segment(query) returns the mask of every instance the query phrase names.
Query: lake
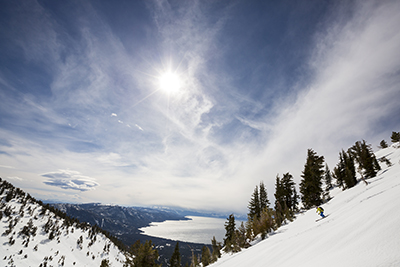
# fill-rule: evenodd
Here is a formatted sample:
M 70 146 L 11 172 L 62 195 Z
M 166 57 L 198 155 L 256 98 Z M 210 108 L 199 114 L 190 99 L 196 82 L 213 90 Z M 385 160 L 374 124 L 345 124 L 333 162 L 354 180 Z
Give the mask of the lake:
M 174 240 L 197 243 L 211 244 L 211 240 L 214 235 L 218 242 L 222 242 L 225 235 L 225 230 L 224 225 L 227 219 L 214 218 L 208 217 L 190 216 L 186 216 L 191 220 L 183 220 L 179 221 L 173 220 L 168 220 L 160 223 L 158 222 L 151 223 L 150 226 L 146 227 L 140 228 L 146 235 Z M 237 227 L 239 226 L 237 221 L 236 223 Z

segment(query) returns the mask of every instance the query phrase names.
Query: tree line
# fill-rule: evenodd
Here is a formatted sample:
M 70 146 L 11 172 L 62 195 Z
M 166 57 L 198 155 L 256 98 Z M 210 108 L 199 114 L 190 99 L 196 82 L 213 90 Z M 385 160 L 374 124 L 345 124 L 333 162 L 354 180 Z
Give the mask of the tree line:
M 243 248 L 249 247 L 251 242 L 258 236 L 265 240 L 269 233 L 276 230 L 283 224 L 294 219 L 296 213 L 300 211 L 299 200 L 301 200 L 303 209 L 308 209 L 323 204 L 331 199 L 329 192 L 336 186 L 344 190 L 348 189 L 358 184 L 357 175 L 358 172 L 361 181 L 368 184 L 367 180 L 376 176 L 381 167 L 379 162 L 384 163 L 389 167 L 393 164 L 385 157 L 377 159 L 370 144 L 363 140 L 357 142 L 352 146 L 346 150 L 342 149 L 339 153 L 339 161 L 331 172 L 323 156 L 318 155 L 313 149 L 308 149 L 306 161 L 301 176 L 299 187 L 300 194 L 297 193 L 293 176 L 288 172 L 281 177 L 277 174 L 275 185 L 275 202 L 272 208 L 268 198 L 267 191 L 263 182 L 256 186 L 248 204 L 247 222 L 243 223 L 237 228 L 235 226 L 235 218 L 233 214 L 228 217 L 225 226 L 226 233 L 223 242 L 223 250 L 228 253 L 234 253 L 239 251 Z M 393 132 L 391 138 L 392 143 L 400 142 L 400 132 Z M 387 141 L 381 140 L 379 148 L 388 148 Z
M 339 153 L 339 161 L 331 172 L 323 156 L 318 155 L 313 149 L 308 149 L 306 161 L 301 176 L 299 187 L 299 195 L 297 191 L 293 176 L 288 172 L 281 176 L 277 175 L 275 182 L 275 202 L 272 208 L 268 196 L 267 190 L 263 181 L 255 187 L 248 204 L 247 221 L 241 223 L 237 229 L 234 214 L 229 215 L 224 225 L 226 233 L 223 242 L 217 242 L 214 236 L 212 242 L 212 252 L 204 245 L 201 255 L 193 254 L 191 264 L 186 263 L 186 267 L 206 266 L 218 260 L 221 255 L 221 251 L 228 253 L 234 253 L 251 246 L 250 243 L 258 237 L 265 239 L 270 233 L 289 221 L 294 221 L 296 213 L 300 211 L 299 202 L 300 199 L 304 210 L 323 204 L 331 199 L 329 192 L 336 186 L 345 191 L 359 183 L 355 175 L 359 174 L 361 180 L 368 184 L 367 179 L 375 177 L 381 168 L 379 162 L 384 163 L 391 167 L 391 162 L 384 157 L 377 160 L 371 146 L 362 139 L 346 150 L 342 149 Z M 178 241 L 170 261 L 170 267 L 182 267 Z M 391 138 L 392 143 L 400 142 L 400 132 L 393 132 Z M 383 139 L 380 144 L 381 149 L 389 146 Z

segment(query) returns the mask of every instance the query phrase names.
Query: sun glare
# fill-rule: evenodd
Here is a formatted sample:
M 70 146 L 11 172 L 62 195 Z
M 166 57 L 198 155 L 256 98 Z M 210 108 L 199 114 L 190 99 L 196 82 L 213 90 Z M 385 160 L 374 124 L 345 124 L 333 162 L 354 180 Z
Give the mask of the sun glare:
M 159 78 L 159 84 L 161 89 L 169 93 L 172 93 L 177 91 L 180 89 L 181 83 L 178 75 L 175 74 L 170 72 L 168 72 L 164 74 Z

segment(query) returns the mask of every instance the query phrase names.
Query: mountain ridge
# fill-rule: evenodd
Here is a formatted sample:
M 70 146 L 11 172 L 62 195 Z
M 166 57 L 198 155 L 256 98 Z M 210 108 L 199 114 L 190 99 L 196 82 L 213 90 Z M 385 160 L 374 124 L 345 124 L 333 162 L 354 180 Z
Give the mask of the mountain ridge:
M 99 228 L 86 223 L 82 223 L 60 211 L 42 203 L 6 181 L 0 178 L 0 229 L 4 230 L 0 236 L 0 251 L 2 263 L 9 267 L 20 266 L 60 266 L 99 266 L 106 263 L 112 266 L 123 266 L 127 259 L 134 257 L 127 252 L 122 250 L 117 240 Z

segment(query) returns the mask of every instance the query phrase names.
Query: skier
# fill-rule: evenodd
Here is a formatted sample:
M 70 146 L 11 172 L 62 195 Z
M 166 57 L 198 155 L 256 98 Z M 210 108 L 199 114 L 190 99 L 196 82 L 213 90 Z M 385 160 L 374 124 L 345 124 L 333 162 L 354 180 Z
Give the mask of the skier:
M 317 211 L 316 211 L 320 216 L 321 214 L 322 219 L 323 218 L 326 216 L 323 214 L 324 210 L 322 207 L 317 206 L 316 209 L 317 207 Z

